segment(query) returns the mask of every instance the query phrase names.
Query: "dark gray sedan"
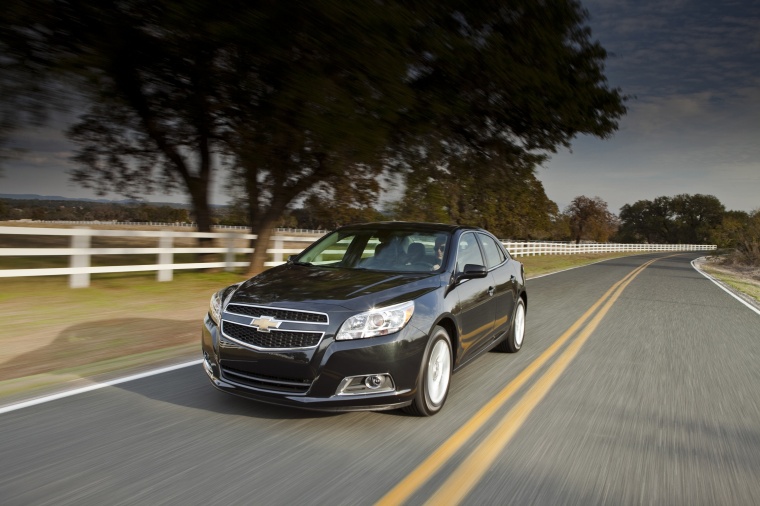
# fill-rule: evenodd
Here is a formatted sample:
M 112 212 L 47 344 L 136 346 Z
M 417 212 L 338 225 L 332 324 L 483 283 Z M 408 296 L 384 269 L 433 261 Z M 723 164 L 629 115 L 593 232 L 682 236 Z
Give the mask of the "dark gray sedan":
M 280 266 L 214 294 L 202 330 L 203 366 L 213 385 L 223 391 L 265 402 L 316 410 L 373 410 L 402 408 L 416 415 L 431 416 L 442 409 L 448 394 L 452 373 L 493 347 L 506 352 L 517 352 L 523 344 L 527 299 L 522 263 L 514 260 L 494 236 L 479 228 L 438 224 L 395 222 L 348 226 L 335 230 Z

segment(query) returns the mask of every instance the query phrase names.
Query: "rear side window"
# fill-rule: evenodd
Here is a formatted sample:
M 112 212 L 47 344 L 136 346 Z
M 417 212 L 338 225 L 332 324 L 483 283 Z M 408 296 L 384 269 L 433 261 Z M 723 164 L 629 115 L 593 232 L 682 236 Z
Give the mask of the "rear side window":
M 498 245 L 492 237 L 484 234 L 478 234 L 479 239 L 483 248 L 483 251 L 485 255 L 486 265 L 489 269 L 504 262 L 506 258 L 502 248 Z

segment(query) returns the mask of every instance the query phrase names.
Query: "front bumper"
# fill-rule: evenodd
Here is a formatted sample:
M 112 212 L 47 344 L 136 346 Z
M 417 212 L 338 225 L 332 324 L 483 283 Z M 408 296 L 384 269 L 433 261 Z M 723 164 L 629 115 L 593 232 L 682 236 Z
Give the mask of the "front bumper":
M 273 351 L 269 352 L 249 349 L 225 338 L 214 321 L 207 315 L 202 328 L 203 367 L 213 385 L 219 390 L 265 403 L 322 411 L 348 411 L 393 409 L 409 405 L 415 396 L 427 335 L 410 324 L 401 331 L 391 335 L 351 341 L 335 341 L 328 335 L 314 350 Z M 347 383 L 361 383 L 365 377 L 375 375 L 391 379 L 376 392 L 366 389 L 346 389 Z

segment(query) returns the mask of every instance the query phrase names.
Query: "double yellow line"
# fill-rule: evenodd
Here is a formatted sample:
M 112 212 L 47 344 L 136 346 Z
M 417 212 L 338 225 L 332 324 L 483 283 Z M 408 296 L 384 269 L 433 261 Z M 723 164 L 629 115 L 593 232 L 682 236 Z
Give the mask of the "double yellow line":
M 426 504 L 459 504 L 480 480 L 532 411 L 543 398 L 572 360 L 631 281 L 648 266 L 661 258 L 644 263 L 615 284 L 546 350 L 413 471 L 377 502 L 376 506 L 396 505 L 404 503 L 415 493 L 453 457 L 502 406 L 544 366 L 566 342 L 582 328 L 578 336 L 536 382 L 483 441 L 454 471 Z

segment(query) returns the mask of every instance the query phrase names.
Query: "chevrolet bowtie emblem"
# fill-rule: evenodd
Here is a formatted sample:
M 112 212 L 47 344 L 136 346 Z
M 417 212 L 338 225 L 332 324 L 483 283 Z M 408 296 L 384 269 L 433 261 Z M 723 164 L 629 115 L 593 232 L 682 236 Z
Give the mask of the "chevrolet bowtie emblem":
M 258 317 L 260 318 L 253 319 L 250 325 L 254 327 L 261 332 L 269 333 L 271 328 L 279 328 L 282 322 L 274 319 L 270 317 Z

